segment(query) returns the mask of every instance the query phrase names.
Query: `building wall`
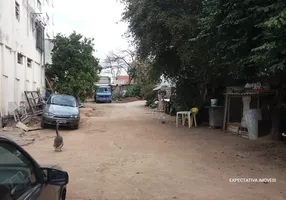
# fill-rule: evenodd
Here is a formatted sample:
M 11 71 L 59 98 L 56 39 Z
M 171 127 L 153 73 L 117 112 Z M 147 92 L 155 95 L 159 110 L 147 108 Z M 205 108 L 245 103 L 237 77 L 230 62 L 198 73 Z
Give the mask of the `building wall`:
M 53 13 L 51 12 L 53 9 L 53 4 L 52 0 L 1 0 L 0 3 L 0 114 L 3 116 L 7 115 L 9 110 L 8 103 L 14 102 L 19 105 L 20 101 L 25 100 L 24 91 L 27 90 L 36 90 L 38 89 L 43 90 L 45 86 L 45 70 L 43 66 L 43 62 L 44 58 L 43 53 L 36 48 L 36 28 L 35 23 L 36 19 L 42 21 L 45 27 L 44 37 L 53 37 Z
M 105 76 L 100 76 L 100 80 L 94 84 L 110 84 L 111 83 L 110 78 L 111 77 Z
M 45 64 L 52 64 L 52 57 L 51 53 L 54 45 L 53 44 L 51 39 L 45 39 Z

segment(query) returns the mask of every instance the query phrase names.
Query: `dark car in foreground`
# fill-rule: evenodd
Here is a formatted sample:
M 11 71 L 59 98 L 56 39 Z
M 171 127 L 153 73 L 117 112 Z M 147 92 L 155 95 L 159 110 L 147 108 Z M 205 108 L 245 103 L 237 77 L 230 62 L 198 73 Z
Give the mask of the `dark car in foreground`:
M 0 134 L 0 199 L 3 200 L 66 200 L 66 187 L 69 181 L 69 177 L 67 172 L 62 170 L 59 166 L 53 165 L 40 165 L 23 149 L 17 144 L 8 138 Z
M 80 115 L 80 105 L 76 99 L 75 97 L 68 95 L 56 94 L 52 94 L 48 99 L 44 106 L 42 119 L 41 124 L 42 127 L 45 128 L 47 124 L 52 125 L 56 125 L 57 122 L 59 122 L 61 127 L 62 126 L 67 126 L 72 128 L 77 129 L 79 125 Z

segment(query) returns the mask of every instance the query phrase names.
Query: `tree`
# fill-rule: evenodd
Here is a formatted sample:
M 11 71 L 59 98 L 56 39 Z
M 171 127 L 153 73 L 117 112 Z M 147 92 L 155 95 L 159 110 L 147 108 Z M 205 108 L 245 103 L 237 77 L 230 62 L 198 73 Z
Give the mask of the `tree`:
M 126 50 L 120 50 L 117 52 L 110 52 L 109 55 L 106 56 L 105 63 L 103 67 L 103 69 L 110 69 L 112 76 L 115 78 L 116 75 L 121 73 L 123 69 L 128 75 L 129 77 L 129 84 L 134 80 L 136 79 L 136 72 L 137 64 L 136 55 L 135 51 L 133 51 L 128 49 Z
M 207 85 L 213 81 L 220 81 L 217 75 L 220 70 L 209 66 L 208 49 L 206 42 L 202 43 L 193 39 L 197 37 L 199 30 L 198 18 L 202 10 L 202 1 L 198 0 L 192 1 L 185 0 L 181 1 L 146 0 L 140 1 L 125 0 L 126 10 L 122 18 L 129 22 L 129 29 L 141 59 L 148 59 L 152 60 L 152 71 L 158 76 L 162 74 L 171 79 L 176 83 L 178 96 L 181 97 L 181 104 L 185 104 L 186 109 L 191 107 L 195 98 L 200 93 L 205 100 Z M 192 93 L 189 86 L 191 85 Z M 212 76 L 216 74 L 215 78 Z
M 261 81 L 276 80 L 277 83 L 282 84 L 286 82 L 286 49 L 285 45 L 286 23 L 286 2 L 282 0 L 198 0 L 191 1 L 187 0 L 178 1 L 174 0 L 143 0 L 139 1 L 129 0 L 121 0 L 125 5 L 125 11 L 122 18 L 129 23 L 129 32 L 138 51 L 138 55 L 141 59 L 152 58 L 152 71 L 158 74 L 163 74 L 175 81 L 179 104 L 188 108 L 195 104 L 194 99 L 205 101 L 210 97 L 209 91 L 210 87 L 219 86 L 223 88 L 228 85 L 244 83 L 250 81 Z M 280 107 L 278 100 L 275 107 Z
M 99 78 L 98 73 L 99 75 L 101 68 L 98 59 L 93 56 L 94 48 L 93 43 L 93 39 L 91 39 L 84 37 L 80 34 L 74 32 L 68 37 L 58 34 L 53 41 L 54 46 L 52 52 L 52 65 L 49 65 L 46 70 L 48 75 L 55 80 L 54 83 L 55 91 L 59 93 L 65 94 L 72 95 L 81 100 L 86 100 L 85 92 L 89 92 L 94 89 L 94 84 Z

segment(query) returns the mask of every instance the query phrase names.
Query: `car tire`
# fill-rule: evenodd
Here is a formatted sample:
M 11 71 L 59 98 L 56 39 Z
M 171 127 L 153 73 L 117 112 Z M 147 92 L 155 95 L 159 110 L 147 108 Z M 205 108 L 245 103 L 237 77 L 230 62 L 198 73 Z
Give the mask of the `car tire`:
M 44 130 L 46 127 L 46 125 L 42 119 L 41 124 L 41 126 Z
M 62 194 L 61 192 L 60 200 L 66 200 L 66 189 L 63 189 Z

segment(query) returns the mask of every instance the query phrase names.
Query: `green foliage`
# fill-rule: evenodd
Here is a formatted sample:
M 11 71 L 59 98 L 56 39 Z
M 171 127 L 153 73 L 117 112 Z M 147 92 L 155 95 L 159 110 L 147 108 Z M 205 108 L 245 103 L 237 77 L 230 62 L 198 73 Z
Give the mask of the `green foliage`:
M 129 0 L 122 0 L 126 7 L 123 19 L 129 22 L 129 30 L 136 46 L 141 59 L 149 59 L 152 73 L 159 75 L 163 74 L 172 79 L 176 84 L 177 101 L 181 107 L 190 107 L 196 104 L 203 104 L 211 95 L 212 87 L 224 87 L 228 85 L 244 83 L 248 81 L 266 81 L 271 78 L 281 82 L 285 82 L 286 49 L 286 2 L 282 0 L 198 0 L 191 1 L 187 0 L 178 1 L 172 0 L 143 0 L 139 1 Z
M 132 84 L 134 85 L 129 85 L 127 88 L 127 93 L 126 91 L 125 97 L 141 97 L 140 93 L 141 89 L 141 86 L 137 84 Z
M 123 94 L 119 92 L 115 93 L 112 93 L 112 98 L 114 101 L 118 101 L 124 98 Z
M 56 91 L 59 93 L 73 95 L 81 100 L 85 100 L 85 89 L 89 93 L 93 92 L 94 88 L 94 83 L 99 79 L 98 74 L 102 68 L 99 65 L 99 61 L 93 55 L 94 50 L 93 43 L 93 39 L 86 38 L 81 35 L 74 32 L 68 37 L 58 34 L 53 41 L 54 46 L 52 52 L 52 63 L 54 64 L 48 66 L 46 72 L 50 77 L 55 78 L 54 86 Z
M 144 100 L 146 100 L 146 106 L 148 106 L 154 102 L 154 98 L 155 99 L 157 94 L 155 90 L 154 92 L 153 90 L 155 87 L 155 85 L 153 84 L 145 84 L 147 85 L 142 85 L 141 90 L 141 95 Z
M 158 105 L 154 103 L 147 101 L 146 104 L 146 106 L 151 107 L 149 108 L 154 109 L 158 107 Z

